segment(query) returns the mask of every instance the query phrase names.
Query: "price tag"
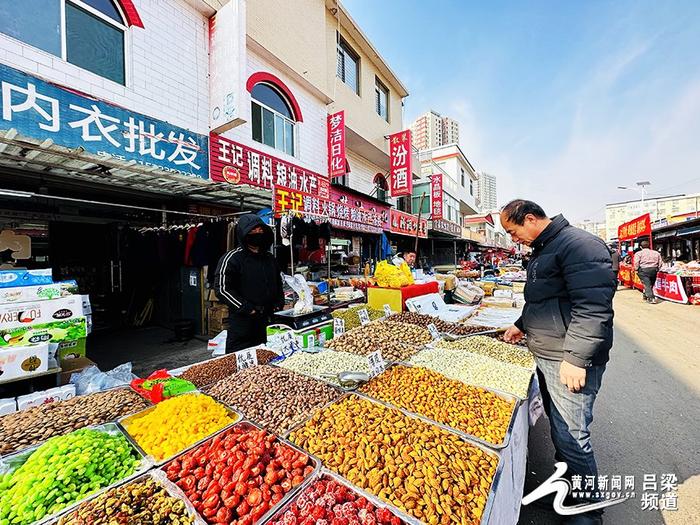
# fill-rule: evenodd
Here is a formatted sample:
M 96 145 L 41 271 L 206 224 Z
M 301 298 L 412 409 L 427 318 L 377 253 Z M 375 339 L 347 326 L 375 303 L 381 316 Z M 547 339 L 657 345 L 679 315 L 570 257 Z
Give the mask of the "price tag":
M 365 308 L 358 310 L 358 314 L 361 325 L 365 325 L 369 323 L 370 321 L 369 315 L 367 310 L 368 309 Z
M 307 337 L 307 348 L 309 349 L 313 349 L 315 346 L 315 337 L 313 334 L 309 334 Z
M 383 307 L 385 315 L 385 318 L 387 318 L 393 314 L 391 313 L 393 313 L 389 304 L 384 304 Z
M 257 354 L 255 348 L 250 348 L 235 352 L 237 368 L 239 371 L 248 368 L 256 366 L 258 365 Z
M 538 392 L 532 399 L 529 404 L 528 410 L 529 414 L 529 422 L 530 426 L 534 426 L 537 421 L 544 413 L 543 403 L 542 402 L 541 396 Z
M 345 333 L 345 323 L 344 319 L 340 318 L 335 318 L 333 324 L 333 333 L 334 337 L 338 337 L 343 334 Z
M 282 352 L 285 357 L 290 355 L 295 352 L 298 348 L 293 332 L 289 331 L 282 334 L 281 339 Z
M 382 356 L 381 351 L 376 351 L 368 354 L 367 359 L 368 365 L 370 372 L 370 377 L 375 377 L 384 372 L 385 368 L 385 363 Z
M 436 324 L 430 323 L 427 327 L 431 335 L 434 340 L 440 338 L 440 335 L 438 330 L 435 325 Z

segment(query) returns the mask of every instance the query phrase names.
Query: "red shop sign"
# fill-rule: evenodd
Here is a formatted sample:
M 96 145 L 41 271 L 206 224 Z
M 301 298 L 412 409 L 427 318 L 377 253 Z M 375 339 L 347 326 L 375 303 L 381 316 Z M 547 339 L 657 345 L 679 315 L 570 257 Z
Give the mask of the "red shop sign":
M 636 238 L 640 236 L 647 236 L 651 234 L 651 227 L 650 214 L 647 213 L 636 218 L 628 222 L 621 224 L 618 228 L 618 240 L 622 241 Z
M 443 219 L 443 174 L 434 174 L 431 178 L 431 219 Z
M 427 238 L 427 219 L 420 219 L 420 227 L 416 216 L 394 209 L 390 209 L 390 231 L 393 233 L 412 236 L 416 236 L 416 230 L 418 227 L 418 236 L 422 238 Z
M 390 195 L 394 197 L 408 195 L 412 195 L 412 153 L 411 134 L 410 130 L 405 130 L 389 136 L 390 162 Z
M 234 185 L 248 185 L 268 189 L 278 185 L 307 194 L 328 198 L 330 193 L 330 184 L 327 178 L 319 174 L 216 134 L 210 134 L 210 179 L 215 182 L 227 182 Z
M 655 295 L 666 300 L 684 304 L 688 303 L 688 298 L 680 276 L 663 272 L 659 272 L 654 287 L 654 291 Z
M 345 126 L 344 111 L 340 111 L 333 114 L 329 114 L 327 118 L 327 129 L 328 165 L 329 177 L 332 179 L 336 177 L 345 175 L 346 171 L 345 146 Z

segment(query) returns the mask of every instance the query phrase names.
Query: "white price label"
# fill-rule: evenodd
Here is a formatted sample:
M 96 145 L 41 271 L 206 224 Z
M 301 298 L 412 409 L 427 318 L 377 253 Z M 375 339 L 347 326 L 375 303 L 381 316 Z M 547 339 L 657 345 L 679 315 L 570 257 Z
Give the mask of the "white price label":
M 384 304 L 383 307 L 385 315 L 385 317 L 388 317 L 392 315 L 392 313 L 393 313 L 389 304 Z
M 370 372 L 370 377 L 375 377 L 384 372 L 385 368 L 385 363 L 382 356 L 381 351 L 376 351 L 368 354 L 367 359 L 368 365 Z
M 247 349 L 235 352 L 237 368 L 239 371 L 248 368 L 252 367 L 257 366 L 258 362 L 257 357 L 257 351 L 253 348 Z
M 441 337 L 440 336 L 439 332 L 434 323 L 430 323 L 427 327 L 433 339 L 438 339 Z
M 282 347 L 281 349 L 285 357 L 290 355 L 298 349 L 298 345 L 293 332 L 289 331 L 284 333 L 281 337 Z
M 338 337 L 343 334 L 345 333 L 345 323 L 344 319 L 340 318 L 335 318 L 333 323 L 333 327 L 334 337 Z
M 365 308 L 358 310 L 358 314 L 361 325 L 365 325 L 369 323 L 370 322 L 370 318 L 368 312 L 366 308 Z

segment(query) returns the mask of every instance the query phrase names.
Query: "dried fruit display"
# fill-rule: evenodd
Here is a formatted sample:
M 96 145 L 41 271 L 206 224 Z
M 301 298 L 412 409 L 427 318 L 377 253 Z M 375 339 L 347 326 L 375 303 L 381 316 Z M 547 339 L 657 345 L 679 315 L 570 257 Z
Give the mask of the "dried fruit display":
M 290 434 L 290 440 L 322 460 L 325 466 L 343 476 L 353 483 L 426 523 L 432 524 L 455 523 L 478 524 L 484 511 L 498 462 L 497 456 L 465 441 L 455 434 L 371 401 L 351 395 L 319 411 L 307 423 Z
M 168 463 L 163 469 L 168 477 L 182 489 L 194 507 L 208 523 L 225 523 L 252 524 L 258 521 L 293 488 L 302 483 L 315 469 L 309 456 L 280 441 L 276 436 L 242 421 Z
M 361 392 L 375 398 L 420 415 L 483 440 L 493 445 L 501 445 L 504 441 L 516 404 L 482 388 L 468 385 L 456 380 L 450 379 L 441 374 L 423 367 L 409 367 L 397 365 L 390 368 L 361 388 Z

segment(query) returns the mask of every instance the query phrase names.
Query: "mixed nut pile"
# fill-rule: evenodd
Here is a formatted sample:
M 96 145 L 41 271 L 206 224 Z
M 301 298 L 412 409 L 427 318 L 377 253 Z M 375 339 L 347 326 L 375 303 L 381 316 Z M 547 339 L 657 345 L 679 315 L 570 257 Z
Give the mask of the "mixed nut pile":
M 113 523 L 137 523 L 145 525 L 191 525 L 195 521 L 193 516 L 189 513 L 183 500 L 170 495 L 162 485 L 151 477 L 144 478 L 109 490 L 94 499 L 81 504 L 76 510 L 64 516 L 58 521 L 58 525 L 107 525 Z
M 503 443 L 513 412 L 515 403 L 501 397 L 490 391 L 454 380 L 426 368 L 397 365 L 390 368 L 361 388 L 361 392 L 375 398 L 420 415 L 498 446 Z
M 447 524 L 452 523 L 477 524 L 481 519 L 498 463 L 496 456 L 468 443 L 453 433 L 373 402 L 353 395 L 345 398 L 316 413 L 311 420 L 291 433 L 290 440 L 322 460 L 325 466 L 338 473 L 353 483 L 428 524 Z
M 514 365 L 534 370 L 535 363 L 533 355 L 526 349 L 485 336 L 472 336 L 474 337 L 465 338 L 454 341 L 447 341 L 443 340 L 436 343 L 435 347 L 447 350 L 461 350 L 483 355 Z
M 273 365 L 261 365 L 243 370 L 216 383 L 207 389 L 207 393 L 232 407 L 268 430 L 281 435 L 310 417 L 312 412 L 339 397 L 342 393 L 326 383 Z
M 491 330 L 494 328 L 483 326 L 473 326 L 456 323 L 447 322 L 437 317 L 425 314 L 421 314 L 413 312 L 402 312 L 394 314 L 387 318 L 387 322 L 399 322 L 412 324 L 426 328 L 431 324 L 434 324 L 438 331 L 443 333 L 447 333 L 455 335 L 466 335 Z
M 408 323 L 392 322 L 375 322 L 352 330 L 330 341 L 325 347 L 340 351 L 365 356 L 374 351 L 381 350 L 383 358 L 390 361 L 404 361 L 414 354 L 424 345 L 433 339 L 428 330 Z
M 216 382 L 237 372 L 237 362 L 235 353 L 220 358 L 193 365 L 181 374 L 179 378 L 192 382 L 198 389 Z M 260 347 L 256 352 L 258 364 L 267 364 L 272 360 L 280 356 L 274 352 Z
M 45 441 L 54 436 L 59 436 L 90 425 L 99 425 L 147 408 L 151 404 L 129 388 L 122 388 L 76 397 L 63 401 L 59 401 L 30 408 L 26 410 L 5 415 L 0 417 L 0 455 L 5 455 Z

